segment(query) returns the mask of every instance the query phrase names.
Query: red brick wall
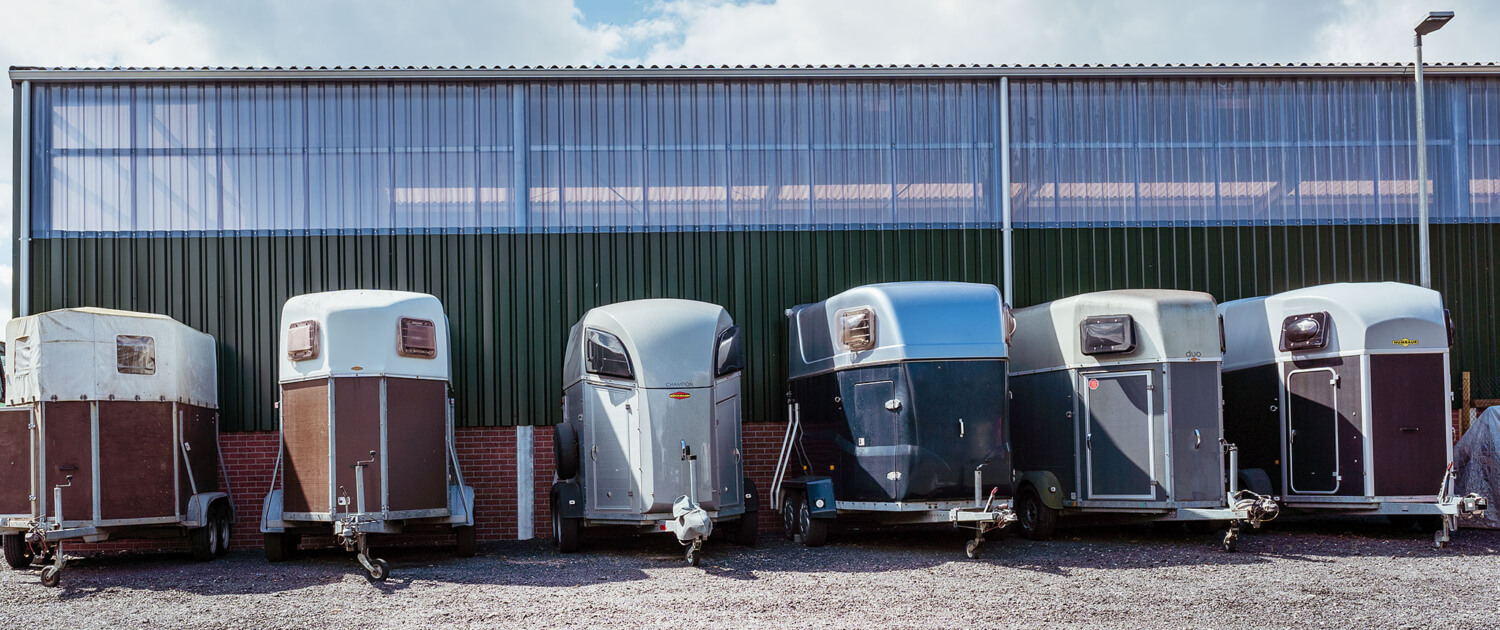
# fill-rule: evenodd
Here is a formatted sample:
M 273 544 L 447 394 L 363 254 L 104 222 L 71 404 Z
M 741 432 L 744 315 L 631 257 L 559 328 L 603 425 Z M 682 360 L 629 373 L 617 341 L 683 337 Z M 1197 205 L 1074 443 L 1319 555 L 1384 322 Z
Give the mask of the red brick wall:
M 476 524 L 480 541 L 516 539 L 517 529 L 516 427 L 462 428 L 457 431 L 456 447 L 465 482 L 475 489 Z M 262 547 L 259 525 L 263 501 L 270 488 L 277 455 L 278 434 L 274 432 L 224 433 L 220 439 L 224 464 L 223 472 L 232 491 L 237 518 L 231 546 L 241 549 Z M 779 531 L 780 521 L 770 506 L 770 482 L 786 425 L 782 423 L 745 423 L 743 439 L 746 472 L 760 492 L 762 502 L 761 531 Z M 550 537 L 550 514 L 547 501 L 554 474 L 551 427 L 535 427 L 532 442 L 534 470 L 534 531 L 536 538 Z M 94 544 L 67 543 L 68 553 L 133 550 L 187 550 L 187 540 L 131 540 L 123 539 Z M 403 542 L 449 544 L 452 536 L 411 536 Z

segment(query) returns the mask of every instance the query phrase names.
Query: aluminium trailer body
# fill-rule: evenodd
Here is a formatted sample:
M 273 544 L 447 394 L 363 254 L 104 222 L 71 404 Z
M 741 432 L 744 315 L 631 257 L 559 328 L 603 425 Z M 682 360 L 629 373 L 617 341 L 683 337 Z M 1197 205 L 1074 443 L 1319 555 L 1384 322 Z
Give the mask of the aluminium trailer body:
M 1206 293 L 1169 290 L 1118 290 L 1082 294 L 1014 311 L 1018 330 L 1011 344 L 1012 437 L 1018 481 L 1016 507 L 1023 536 L 1036 539 L 1049 538 L 1058 515 L 1109 514 L 1149 521 L 1227 522 L 1230 526 L 1223 543 L 1227 551 L 1235 547 L 1240 520 L 1255 522 L 1275 511 L 1274 503 L 1226 483 L 1226 444 L 1223 440 L 1220 391 L 1221 338 L 1215 300 Z
M 758 492 L 744 475 L 741 439 L 741 372 L 744 365 L 744 339 L 725 309 L 717 305 L 678 299 L 644 299 L 591 308 L 570 331 L 564 362 L 563 423 L 554 428 L 554 444 L 558 473 L 550 495 L 554 542 L 563 553 L 577 550 L 582 526 L 625 526 L 644 532 L 671 532 L 684 547 L 687 561 L 697 565 L 704 542 L 719 522 L 730 528 L 735 542 L 753 546 L 758 530 Z
M 122 538 L 189 538 L 194 556 L 203 561 L 227 553 L 234 515 L 227 487 L 221 488 L 215 339 L 163 315 L 79 307 L 12 319 L 6 326 L 7 358 L 6 405 L 0 412 L 0 521 L 6 559 L 13 568 L 25 568 L 36 558 L 53 560 L 40 574 L 44 585 L 57 586 L 65 564 L 62 543 L 71 539 L 92 542 Z
M 1224 367 L 1226 437 L 1240 447 L 1244 481 L 1263 493 L 1276 495 L 1284 508 L 1330 515 L 1381 515 L 1418 522 L 1433 529 L 1435 546 L 1446 544 L 1457 514 L 1483 510 L 1484 498 L 1452 496 L 1452 435 L 1449 367 L 1450 325 L 1438 292 L 1398 282 L 1329 284 L 1221 304 L 1227 344 Z
M 444 307 L 433 295 L 397 291 L 349 290 L 301 295 L 289 299 L 283 308 L 280 329 L 280 451 L 260 523 L 268 559 L 276 563 L 295 554 L 303 532 L 331 532 L 339 544 L 356 555 L 371 580 L 382 581 L 389 575 L 389 564 L 369 554 L 369 536 L 421 529 L 455 530 L 460 557 L 475 554 L 474 491 L 464 484 L 456 456 L 450 388 L 450 339 Z
M 1007 338 L 1013 323 L 998 289 L 991 285 L 950 282 L 902 282 L 855 287 L 821 302 L 789 308 L 789 423 L 776 468 L 774 505 L 782 512 L 785 535 L 811 546 L 824 544 L 831 521 L 842 515 L 889 525 L 944 522 L 975 531 L 965 551 L 975 558 L 986 533 L 1015 520 L 1009 506 L 1013 485 L 1007 414 Z

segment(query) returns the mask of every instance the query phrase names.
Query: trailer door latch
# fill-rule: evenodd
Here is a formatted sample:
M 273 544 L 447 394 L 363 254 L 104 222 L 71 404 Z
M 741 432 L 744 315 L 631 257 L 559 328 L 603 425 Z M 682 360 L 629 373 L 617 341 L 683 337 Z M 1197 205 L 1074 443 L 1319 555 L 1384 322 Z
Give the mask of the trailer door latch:
M 894 412 L 900 410 L 902 405 L 900 399 L 890 399 L 885 404 L 885 408 L 890 411 Z

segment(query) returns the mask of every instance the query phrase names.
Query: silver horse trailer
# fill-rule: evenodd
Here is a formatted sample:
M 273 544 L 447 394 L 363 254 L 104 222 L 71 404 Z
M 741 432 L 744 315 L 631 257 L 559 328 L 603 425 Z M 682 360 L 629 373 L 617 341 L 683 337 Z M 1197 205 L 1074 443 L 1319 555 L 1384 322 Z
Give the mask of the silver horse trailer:
M 721 306 L 678 299 L 651 299 L 619 303 L 590 309 L 570 331 L 564 362 L 563 422 L 555 427 L 554 441 L 557 476 L 550 497 L 554 542 L 564 553 L 578 550 L 581 526 L 629 526 L 643 532 L 671 532 L 684 547 L 687 561 L 696 566 L 704 543 L 717 523 L 728 523 L 735 543 L 754 545 L 758 527 L 758 493 L 744 473 L 741 446 L 741 373 L 744 363 L 744 341 L 740 330 Z
M 1431 530 L 1438 548 L 1447 542 L 1458 514 L 1482 511 L 1486 500 L 1477 496 L 1453 497 L 1451 398 L 1448 356 L 1452 331 L 1439 293 L 1419 286 L 1388 282 L 1331 284 L 1220 304 L 1227 340 L 1224 370 L 1226 437 L 1241 448 L 1242 481 L 1258 492 L 1277 495 L 1283 507 L 1329 515 L 1383 515 Z
M 948 282 L 903 282 L 856 287 L 817 303 L 789 308 L 789 424 L 777 463 L 774 486 L 786 536 L 810 546 L 824 545 L 830 524 L 841 515 L 888 525 L 946 523 L 974 531 L 965 552 L 975 558 L 986 533 L 1003 527 L 1015 518 L 1009 507 L 1013 484 L 1007 415 L 1007 334 L 1014 329 L 998 289 L 991 285 Z M 794 474 L 787 476 L 788 465 L 796 465 Z
M 1275 510 L 1275 503 L 1226 483 L 1226 450 L 1232 469 L 1235 451 L 1223 441 L 1220 393 L 1221 335 L 1213 297 L 1205 293 L 1169 290 L 1119 290 L 1084 294 L 1014 311 L 1019 332 L 1012 341 L 1012 436 L 1019 481 L 1016 502 L 1022 535 L 1034 539 L 1050 538 L 1059 515 L 1105 513 L 1152 521 L 1228 522 L 1223 548 L 1233 551 L 1242 519 L 1257 523 Z
M 26 568 L 36 558 L 53 560 L 40 573 L 43 584 L 56 587 L 64 567 L 63 540 L 94 542 L 122 538 L 189 538 L 195 559 L 206 560 L 227 553 L 234 515 L 227 486 L 221 489 L 215 340 L 211 337 L 163 315 L 78 307 L 13 319 L 6 325 L 6 407 L 0 409 L 0 522 L 6 560 L 14 569 Z
M 389 576 L 389 564 L 369 554 L 369 536 L 418 530 L 455 531 L 460 557 L 475 554 L 474 490 L 464 484 L 454 445 L 448 322 L 441 303 L 433 296 L 410 292 L 350 290 L 295 296 L 283 306 L 280 329 L 280 451 L 260 523 L 268 561 L 279 562 L 296 554 L 303 533 L 330 530 L 338 544 L 356 554 L 370 579 L 381 582 Z

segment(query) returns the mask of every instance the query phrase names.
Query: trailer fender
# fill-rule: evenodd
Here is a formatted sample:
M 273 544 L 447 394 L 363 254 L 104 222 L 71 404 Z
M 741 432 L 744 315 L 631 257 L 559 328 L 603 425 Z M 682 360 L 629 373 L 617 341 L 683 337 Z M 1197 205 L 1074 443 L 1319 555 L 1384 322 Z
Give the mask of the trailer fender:
M 572 481 L 563 481 L 553 484 L 551 499 L 556 502 L 560 515 L 566 518 L 585 518 L 585 501 L 582 486 Z
M 1028 486 L 1033 488 L 1044 505 L 1051 509 L 1063 510 L 1062 487 L 1053 473 L 1044 471 L 1021 472 L 1017 487 L 1018 493 L 1021 488 Z
M 282 503 L 283 493 L 282 489 L 273 489 L 264 499 L 260 528 L 261 533 L 281 533 L 285 531 L 285 524 L 282 520 Z
M 826 477 L 807 478 L 804 484 L 806 500 L 807 500 L 811 517 L 819 519 L 832 519 L 836 517 L 837 508 L 831 479 Z
M 757 489 L 752 480 L 747 477 L 743 479 L 744 497 L 744 512 L 753 512 L 759 510 L 759 495 Z
M 190 528 L 204 527 L 207 523 L 209 511 L 215 503 L 221 500 L 228 504 L 228 494 L 221 492 L 210 492 L 193 495 L 190 499 L 184 517 L 183 525 Z

